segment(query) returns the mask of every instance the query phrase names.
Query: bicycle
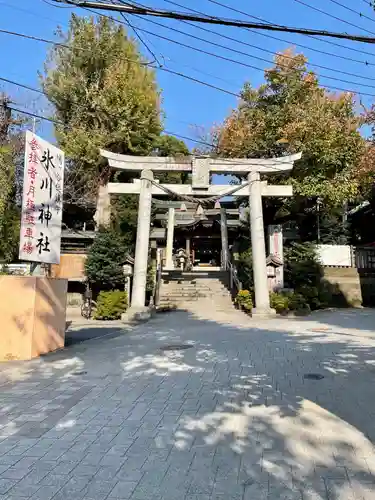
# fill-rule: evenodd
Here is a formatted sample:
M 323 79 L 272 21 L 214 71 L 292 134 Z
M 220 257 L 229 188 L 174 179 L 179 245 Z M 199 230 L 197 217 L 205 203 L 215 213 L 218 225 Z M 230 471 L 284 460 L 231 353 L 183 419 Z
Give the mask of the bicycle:
M 85 319 L 89 319 L 92 317 L 93 307 L 94 302 L 92 299 L 92 292 L 90 288 L 89 283 L 86 283 L 86 288 L 84 293 L 83 302 L 81 306 L 81 316 L 85 318 Z

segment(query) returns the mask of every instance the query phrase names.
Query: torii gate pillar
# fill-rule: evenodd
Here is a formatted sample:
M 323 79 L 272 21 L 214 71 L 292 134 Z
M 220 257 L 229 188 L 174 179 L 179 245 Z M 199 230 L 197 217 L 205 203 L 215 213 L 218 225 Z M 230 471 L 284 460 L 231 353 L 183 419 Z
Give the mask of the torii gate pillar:
M 256 302 L 255 307 L 252 312 L 252 316 L 268 316 L 276 314 L 275 310 L 270 308 L 270 304 L 267 277 L 266 252 L 264 231 L 260 173 L 255 171 L 251 171 L 248 176 L 249 186 L 250 227 L 252 251 L 253 274 L 254 284 L 254 290 Z
M 173 158 L 147 157 L 136 157 L 116 154 L 102 150 L 101 155 L 108 159 L 110 167 L 128 171 L 142 171 L 141 180 L 137 179 L 132 183 L 122 184 L 108 183 L 108 194 L 139 194 L 139 206 L 134 275 L 132 301 L 131 305 L 133 310 L 143 310 L 145 305 L 145 293 L 146 289 L 152 194 L 167 196 L 171 193 L 178 196 L 209 197 L 221 198 L 232 193 L 232 187 L 210 184 L 210 173 L 239 175 L 243 177 L 247 176 L 250 185 L 237 188 L 233 196 L 249 196 L 250 210 L 251 234 L 255 298 L 255 309 L 252 313 L 257 316 L 269 316 L 276 313 L 270 306 L 268 289 L 264 230 L 263 225 L 262 196 L 274 196 L 279 197 L 292 196 L 292 185 L 268 185 L 268 181 L 262 181 L 259 175 L 286 172 L 292 170 L 294 162 L 301 158 L 301 153 L 285 157 L 265 159 L 229 159 L 202 157 L 189 157 L 177 160 Z M 192 185 L 162 184 L 153 183 L 153 171 L 162 172 L 178 171 L 192 173 Z
M 147 278 L 149 242 L 151 218 L 152 192 L 152 186 L 153 174 L 152 170 L 146 169 L 141 172 L 141 185 L 139 197 L 139 202 L 137 232 L 135 254 L 134 275 L 131 304 L 133 312 L 144 310 Z

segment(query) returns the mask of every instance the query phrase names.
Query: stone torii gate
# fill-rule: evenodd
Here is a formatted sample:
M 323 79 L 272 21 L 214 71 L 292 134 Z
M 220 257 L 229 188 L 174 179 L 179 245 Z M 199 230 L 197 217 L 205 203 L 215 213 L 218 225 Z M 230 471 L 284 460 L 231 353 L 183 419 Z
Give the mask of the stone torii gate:
M 134 273 L 131 309 L 135 312 L 144 311 L 148 262 L 152 195 L 171 196 L 171 192 L 179 196 L 188 196 L 201 199 L 214 197 L 218 199 L 228 195 L 249 197 L 251 235 L 255 300 L 255 308 L 252 314 L 266 316 L 275 313 L 270 307 L 267 277 L 265 239 L 263 223 L 262 196 L 287 197 L 292 195 L 292 185 L 268 185 L 267 181 L 261 181 L 260 174 L 276 174 L 292 170 L 295 161 L 301 159 L 301 154 L 269 159 L 227 159 L 203 157 L 187 157 L 180 159 L 165 157 L 140 157 L 116 154 L 101 149 L 101 155 L 107 159 L 110 167 L 119 170 L 141 172 L 140 179 L 134 179 L 132 183 L 109 183 L 101 188 L 99 193 L 97 222 L 103 221 L 103 215 L 107 211 L 107 218 L 110 204 L 109 198 L 110 194 L 139 194 L 139 204 Z M 191 172 L 192 184 L 158 184 L 153 178 L 153 172 L 177 172 Z M 237 191 L 233 193 L 234 186 L 210 184 L 210 173 L 239 175 L 248 178 L 243 186 L 235 187 Z M 169 225 L 175 223 L 171 217 Z

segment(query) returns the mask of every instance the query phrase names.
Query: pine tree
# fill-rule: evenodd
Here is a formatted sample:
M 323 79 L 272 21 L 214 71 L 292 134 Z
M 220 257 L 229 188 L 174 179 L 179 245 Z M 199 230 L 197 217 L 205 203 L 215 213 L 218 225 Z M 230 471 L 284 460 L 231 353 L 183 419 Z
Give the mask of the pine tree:
M 102 289 L 110 289 L 123 288 L 124 284 L 123 265 L 125 261 L 127 250 L 124 240 L 118 233 L 112 230 L 100 229 L 91 248 L 86 260 L 85 267 L 86 276 L 91 283 Z

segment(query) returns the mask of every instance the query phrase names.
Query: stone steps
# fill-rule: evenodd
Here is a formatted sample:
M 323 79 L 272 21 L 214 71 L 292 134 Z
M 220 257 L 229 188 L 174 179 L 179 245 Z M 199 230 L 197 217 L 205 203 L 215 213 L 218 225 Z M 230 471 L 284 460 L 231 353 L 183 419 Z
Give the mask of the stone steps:
M 177 291 L 163 291 L 161 292 L 163 296 L 173 296 L 173 297 L 177 296 L 177 297 L 181 296 L 188 297 L 227 297 L 231 298 L 231 296 L 229 293 L 221 292 L 191 292 L 181 291 L 175 290 Z
M 209 316 L 215 317 L 218 312 L 222 314 L 243 314 L 236 310 L 233 304 L 231 294 L 226 285 L 228 282 L 228 274 L 221 271 L 192 273 L 182 273 L 177 271 L 163 272 L 163 280 L 161 285 L 159 306 L 163 307 L 174 306 L 191 312 L 204 311 Z

